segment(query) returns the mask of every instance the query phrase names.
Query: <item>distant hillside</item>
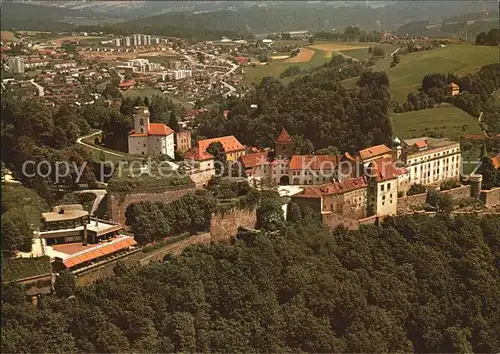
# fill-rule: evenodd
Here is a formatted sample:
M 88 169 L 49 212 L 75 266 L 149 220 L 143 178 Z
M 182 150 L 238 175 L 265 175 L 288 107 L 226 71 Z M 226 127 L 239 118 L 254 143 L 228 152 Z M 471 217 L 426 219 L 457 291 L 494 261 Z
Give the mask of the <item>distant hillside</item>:
M 498 28 L 499 14 L 496 10 L 489 12 L 479 12 L 466 14 L 445 19 L 442 23 L 436 24 L 432 24 L 428 21 L 416 21 L 401 26 L 397 29 L 397 33 L 402 34 L 407 34 L 413 36 L 444 37 L 456 37 L 464 39 L 466 38 L 470 41 L 474 41 L 476 36 L 481 32 L 488 32 L 491 28 Z
M 365 2 L 323 2 L 265 2 L 249 7 L 232 10 L 222 10 L 199 13 L 190 12 L 174 13 L 165 13 L 129 22 L 130 25 L 145 24 L 164 24 L 181 25 L 185 27 L 199 29 L 205 28 L 227 30 L 238 32 L 247 31 L 254 33 L 262 33 L 301 30 L 311 30 L 315 31 L 336 29 L 351 25 L 357 25 L 369 29 L 386 29 L 397 28 L 402 24 L 425 20 L 431 23 L 442 23 L 444 18 L 463 15 L 467 13 L 482 11 L 486 9 L 495 9 L 497 2 L 487 1 L 478 2 L 470 1 L 428 1 L 424 2 L 406 1 L 399 1 L 376 7 L 367 6 Z

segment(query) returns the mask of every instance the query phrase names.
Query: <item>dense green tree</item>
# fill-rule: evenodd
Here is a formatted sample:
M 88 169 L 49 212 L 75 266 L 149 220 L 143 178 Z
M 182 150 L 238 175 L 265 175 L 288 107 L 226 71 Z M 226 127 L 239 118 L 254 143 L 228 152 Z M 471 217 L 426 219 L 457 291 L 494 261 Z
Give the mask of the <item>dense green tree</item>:
M 218 140 L 214 142 L 210 143 L 206 150 L 209 153 L 213 156 L 214 160 L 215 172 L 217 176 L 227 175 L 228 171 L 227 170 L 227 161 L 226 154 L 225 150 L 223 146 Z
M 54 283 L 54 289 L 58 297 L 62 298 L 66 298 L 74 294 L 76 287 L 76 279 L 72 272 L 65 270 L 60 273 L 57 277 Z

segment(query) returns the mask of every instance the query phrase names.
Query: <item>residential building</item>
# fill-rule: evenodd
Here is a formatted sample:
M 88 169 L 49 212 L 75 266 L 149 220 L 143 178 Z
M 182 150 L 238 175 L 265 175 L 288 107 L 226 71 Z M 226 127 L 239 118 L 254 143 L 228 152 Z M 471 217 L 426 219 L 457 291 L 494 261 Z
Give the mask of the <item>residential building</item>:
M 150 123 L 149 118 L 149 111 L 147 107 L 136 107 L 134 117 L 134 129 L 129 133 L 128 140 L 128 150 L 131 155 L 166 155 L 174 159 L 174 131 L 163 123 Z
M 66 269 L 74 270 L 80 267 L 89 265 L 121 252 L 126 251 L 137 243 L 132 237 L 121 235 L 122 226 L 108 221 L 90 218 L 88 212 L 83 209 L 82 205 L 61 205 L 54 207 L 53 211 L 42 214 L 43 227 L 39 234 L 45 252 L 53 261 L 53 267 L 56 272 Z
M 49 60 L 37 58 L 34 58 L 27 60 L 24 61 L 24 65 L 25 69 L 34 69 L 47 67 L 49 64 Z
M 197 170 L 204 172 L 208 172 L 214 174 L 215 169 L 213 156 L 205 151 L 201 151 L 199 147 L 193 147 L 187 151 L 184 155 L 184 159 L 192 161 L 196 163 Z
M 16 74 L 23 74 L 25 70 L 25 65 L 24 58 L 20 57 L 16 57 L 12 58 L 9 58 L 8 63 L 10 72 Z
M 403 140 L 401 144 L 402 150 L 401 157 L 410 174 L 410 184 L 420 184 L 425 185 L 435 183 L 440 183 L 447 180 L 460 178 L 461 169 L 461 156 L 460 143 L 446 139 L 438 139 L 426 137 Z
M 368 163 L 366 171 L 367 175 L 366 178 L 368 186 L 367 199 L 368 197 L 368 208 L 367 212 L 368 216 L 376 215 L 378 216 L 395 215 L 397 212 L 397 205 L 399 178 L 401 176 L 408 176 L 408 170 L 401 167 L 396 167 L 393 159 L 389 157 L 390 158 L 381 158 Z
M 359 177 L 338 182 L 337 181 L 330 183 L 317 186 L 312 186 L 304 187 L 303 191 L 292 196 L 292 201 L 303 207 L 308 206 L 314 211 L 324 214 L 336 214 L 350 219 L 357 220 L 362 219 L 366 217 L 367 194 L 367 185 L 363 177 Z
M 54 69 L 59 69 L 74 68 L 78 65 L 76 61 L 57 61 L 59 62 L 54 62 Z
M 460 94 L 460 89 L 458 84 L 457 86 L 457 84 L 453 82 L 448 85 L 448 89 L 449 93 L 451 96 L 455 96 Z
M 191 131 L 189 130 L 181 130 L 183 131 L 176 132 L 175 135 L 175 142 L 176 150 L 180 152 L 184 152 L 190 149 L 192 144 L 191 139 Z
M 124 81 L 119 83 L 118 86 L 121 90 L 125 91 L 129 89 L 134 87 L 136 84 L 135 80 L 126 80 Z
M 270 166 L 267 160 L 268 152 L 264 151 L 265 152 L 260 152 L 250 153 L 243 155 L 239 157 L 238 162 L 241 163 L 243 170 L 248 177 L 252 176 L 253 177 L 264 177 L 266 172 L 265 173 L 265 168 L 268 168 Z
M 128 47 L 129 46 L 131 46 L 131 41 L 132 43 L 131 37 L 125 37 L 124 40 L 124 45 Z
M 220 142 L 224 148 L 226 155 L 227 160 L 232 161 L 237 161 L 239 157 L 245 154 L 245 148 L 235 137 L 231 135 L 232 136 L 227 136 L 214 138 L 210 139 L 205 139 L 198 141 L 198 147 L 201 152 L 205 152 L 211 143 L 216 142 Z

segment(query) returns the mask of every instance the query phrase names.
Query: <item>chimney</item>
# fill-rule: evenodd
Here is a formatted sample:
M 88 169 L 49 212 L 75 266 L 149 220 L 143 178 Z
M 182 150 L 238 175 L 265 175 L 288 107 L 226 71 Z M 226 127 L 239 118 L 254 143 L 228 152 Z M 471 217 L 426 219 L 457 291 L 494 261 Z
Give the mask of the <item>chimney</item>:
M 86 246 L 87 244 L 88 239 L 87 230 L 87 225 L 88 224 L 84 223 L 83 228 L 84 228 L 83 233 L 83 245 Z

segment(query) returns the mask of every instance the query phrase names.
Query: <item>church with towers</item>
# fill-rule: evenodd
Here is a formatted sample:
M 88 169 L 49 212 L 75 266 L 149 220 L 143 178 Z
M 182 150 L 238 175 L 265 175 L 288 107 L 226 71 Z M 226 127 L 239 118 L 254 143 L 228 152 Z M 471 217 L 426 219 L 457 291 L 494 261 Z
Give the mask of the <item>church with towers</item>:
M 135 107 L 134 116 L 134 130 L 131 131 L 128 136 L 128 153 L 134 155 L 167 155 L 173 159 L 175 150 L 174 131 L 166 125 L 162 123 L 150 123 L 149 111 L 147 107 Z

